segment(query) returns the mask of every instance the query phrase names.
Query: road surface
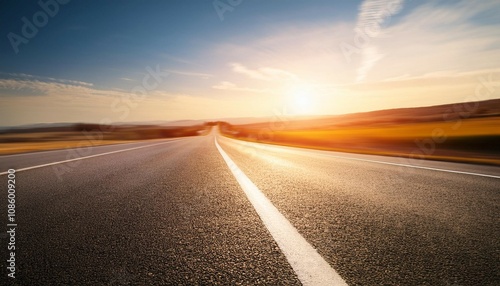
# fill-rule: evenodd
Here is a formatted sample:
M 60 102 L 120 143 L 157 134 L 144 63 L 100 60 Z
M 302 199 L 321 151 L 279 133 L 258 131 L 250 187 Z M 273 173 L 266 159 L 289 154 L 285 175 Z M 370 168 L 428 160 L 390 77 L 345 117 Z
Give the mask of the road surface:
M 50 151 L 0 157 L 0 179 L 4 196 L 0 211 L 7 231 L 7 169 L 16 168 L 16 279 L 9 278 L 7 267 L 9 235 L 4 231 L 0 241 L 2 260 L 1 281 L 14 285 L 299 285 L 500 285 L 500 168 L 441 162 L 419 162 L 418 168 L 405 166 L 410 162 L 395 158 L 318 151 L 251 143 L 225 138 L 213 132 L 206 136 L 153 141 L 71 150 Z

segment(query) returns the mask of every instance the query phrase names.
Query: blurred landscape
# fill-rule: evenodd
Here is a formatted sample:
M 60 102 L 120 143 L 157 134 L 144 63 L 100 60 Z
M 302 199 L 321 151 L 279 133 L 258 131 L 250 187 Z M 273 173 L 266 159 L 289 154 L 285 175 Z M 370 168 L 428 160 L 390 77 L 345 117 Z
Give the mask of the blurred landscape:
M 312 119 L 276 118 L 270 121 L 250 124 L 238 124 L 221 123 L 221 131 L 225 136 L 248 141 L 356 153 L 398 156 L 414 159 L 428 159 L 500 165 L 500 99 L 486 101 L 461 103 L 426 107 L 394 109 L 334 116 L 325 116 Z
M 500 165 L 500 99 L 425 107 L 395 109 L 331 116 L 266 118 L 239 118 L 205 122 L 201 121 L 188 121 L 171 125 L 167 123 L 106 125 L 79 123 L 75 124 L 42 124 L 0 130 L 0 154 L 7 154 L 68 148 L 115 144 L 146 140 L 205 135 L 209 133 L 211 127 L 218 124 L 223 135 L 236 139 L 249 141 L 307 148 L 355 153 L 406 157 L 410 159 L 426 159 Z M 233 122 L 252 122 L 237 125 Z
M 209 126 L 202 124 L 190 126 L 136 125 L 105 125 L 79 123 L 75 124 L 42 124 L 30 127 L 22 127 L 6 129 L 0 131 L 0 154 L 11 154 L 27 152 L 79 147 L 96 146 L 132 142 L 139 140 L 147 140 L 180 137 L 204 135 L 210 130 Z

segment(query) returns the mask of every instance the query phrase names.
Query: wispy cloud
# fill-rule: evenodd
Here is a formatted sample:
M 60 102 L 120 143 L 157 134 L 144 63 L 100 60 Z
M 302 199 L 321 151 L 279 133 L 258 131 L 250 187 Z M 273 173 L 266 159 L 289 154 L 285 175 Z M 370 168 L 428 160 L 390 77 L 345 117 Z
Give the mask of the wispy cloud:
M 254 95 L 260 99 L 249 101 L 245 97 L 233 96 L 230 92 L 224 95 L 220 95 L 215 98 L 182 93 L 171 93 L 166 91 L 156 90 L 150 91 L 145 99 L 138 101 L 134 101 L 134 94 L 129 91 L 115 88 L 111 89 L 101 89 L 75 84 L 66 84 L 50 81 L 42 81 L 34 79 L 0 79 L 0 88 L 2 92 L 0 98 L 0 114 L 6 115 L 2 125 L 10 125 L 29 124 L 35 122 L 99 122 L 103 119 L 107 122 L 162 120 L 197 119 L 216 118 L 221 116 L 220 110 L 228 110 L 224 115 L 229 117 L 248 116 L 254 116 L 255 108 L 262 108 L 263 103 L 269 105 L 270 95 Z M 233 90 L 253 92 L 264 92 L 254 89 L 242 88 L 230 83 L 223 83 L 218 87 L 229 91 Z
M 397 14 L 401 9 L 403 4 L 403 0 L 365 0 L 360 6 L 355 31 L 358 37 L 363 39 L 364 43 L 361 47 L 361 58 L 362 56 L 361 66 L 358 68 L 357 81 L 361 81 L 364 80 L 367 74 L 378 61 L 383 58 L 384 55 L 380 52 L 373 40 L 374 39 L 381 36 L 384 33 L 382 25 L 393 15 Z
M 226 81 L 224 81 L 218 84 L 213 86 L 213 88 L 218 89 L 226 90 L 230 90 L 236 88 L 236 85 L 233 83 Z
M 292 80 L 298 78 L 293 73 L 283 70 L 275 68 L 268 67 L 264 67 L 256 69 L 251 69 L 247 67 L 240 63 L 230 63 L 231 68 L 234 72 L 242 74 L 254 79 L 262 80 L 266 81 L 277 80 Z
M 8 97 L 14 95 L 17 97 L 22 96 L 44 96 L 64 100 L 68 100 L 78 98 L 86 98 L 95 96 L 100 97 L 119 97 L 130 93 L 129 92 L 112 89 L 98 89 L 94 87 L 92 83 L 82 82 L 82 81 L 58 79 L 47 77 L 42 77 L 24 74 L 10 74 L 18 76 L 18 78 L 0 79 L 0 89 L 5 90 L 0 94 L 4 97 Z
M 378 39 L 377 44 L 381 50 L 385 51 L 387 56 L 379 60 L 379 64 L 373 68 L 371 79 L 380 79 L 397 77 L 407 73 L 411 77 L 426 75 L 436 75 L 440 73 L 473 72 L 500 67 L 500 40 L 498 33 L 500 27 L 498 20 L 487 25 L 481 23 L 483 16 L 489 13 L 497 13 L 500 9 L 500 1 L 482 1 L 478 3 L 467 1 L 459 2 L 435 2 L 423 4 L 417 7 L 409 13 L 396 24 L 386 28 L 386 32 L 392 36 Z
M 33 75 L 22 73 L 0 73 L 6 75 L 14 79 L 22 79 L 33 80 L 48 81 L 66 84 L 72 84 L 85 86 L 89 86 L 90 87 L 94 85 L 91 83 L 80 81 L 64 79 L 58 79 L 50 77 L 46 77 Z
M 129 81 L 136 81 L 134 79 L 126 78 L 127 77 L 124 77 L 120 78 L 120 80 Z
M 134 97 L 134 92 L 130 90 L 126 90 L 119 88 L 101 89 L 93 87 L 93 85 L 89 83 L 78 81 L 73 81 L 63 80 L 67 83 L 64 83 L 57 79 L 47 78 L 44 80 L 38 80 L 39 77 L 28 75 L 22 75 L 26 78 L 18 79 L 0 79 L 0 87 L 3 91 L 0 94 L 4 97 L 12 97 L 13 94 L 16 97 L 26 97 L 33 96 L 40 97 L 55 98 L 65 100 L 80 98 L 88 98 L 92 97 L 99 98 L 115 98 L 119 97 L 126 98 Z M 168 92 L 160 90 L 150 90 L 147 95 L 148 98 L 165 98 L 171 96 L 172 94 Z
M 11 90 L 16 91 L 16 94 L 21 95 L 25 94 L 28 95 L 62 95 L 81 96 L 85 96 L 93 93 L 94 89 L 87 85 L 75 84 L 68 84 L 59 82 L 49 81 L 42 81 L 35 79 L 31 80 L 27 79 L 0 79 L 0 89 Z M 8 95 L 8 92 L 3 92 L 2 95 Z
M 271 91 L 264 89 L 259 89 L 244 87 L 239 87 L 235 84 L 231 82 L 225 81 L 222 82 L 213 86 L 212 87 L 212 88 L 221 90 L 238 91 L 248 92 L 257 93 L 267 93 Z
M 191 72 L 187 71 L 169 70 L 165 70 L 168 72 L 174 74 L 185 76 L 193 77 L 197 77 L 205 79 L 207 79 L 213 76 L 213 75 L 205 73 Z

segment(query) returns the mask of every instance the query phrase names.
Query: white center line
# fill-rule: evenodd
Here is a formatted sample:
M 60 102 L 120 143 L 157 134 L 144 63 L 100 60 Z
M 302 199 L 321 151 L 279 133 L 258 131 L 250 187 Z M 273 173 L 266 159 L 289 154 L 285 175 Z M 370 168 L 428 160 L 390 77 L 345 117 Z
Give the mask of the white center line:
M 266 227 L 280 248 L 303 285 L 348 285 L 340 276 L 324 259 L 316 250 L 279 211 L 243 172 L 239 168 L 219 145 L 216 138 L 215 143 L 218 150 L 250 201 Z
M 125 149 L 114 151 L 93 155 L 71 159 L 44 164 L 28 167 L 17 169 L 16 168 L 16 172 L 18 172 L 30 170 L 45 167 L 64 163 L 81 160 L 97 157 L 107 155 L 113 154 L 117 153 L 145 148 L 173 142 L 180 140 L 181 139 L 173 139 L 175 140 L 170 140 L 166 142 L 158 143 L 155 144 L 136 147 Z M 6 171 L 4 172 L 0 172 L 0 177 L 1 175 L 5 175 L 9 172 Z M 32 153 L 35 154 L 37 153 Z

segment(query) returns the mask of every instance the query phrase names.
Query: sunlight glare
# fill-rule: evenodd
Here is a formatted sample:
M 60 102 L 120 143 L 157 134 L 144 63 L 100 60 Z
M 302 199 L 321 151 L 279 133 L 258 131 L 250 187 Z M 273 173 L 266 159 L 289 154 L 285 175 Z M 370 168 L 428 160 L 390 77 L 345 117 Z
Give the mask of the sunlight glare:
M 297 114 L 304 115 L 313 113 L 315 108 L 314 95 L 313 89 L 307 86 L 303 85 L 298 87 L 293 88 L 290 93 L 288 100 L 291 113 Z

